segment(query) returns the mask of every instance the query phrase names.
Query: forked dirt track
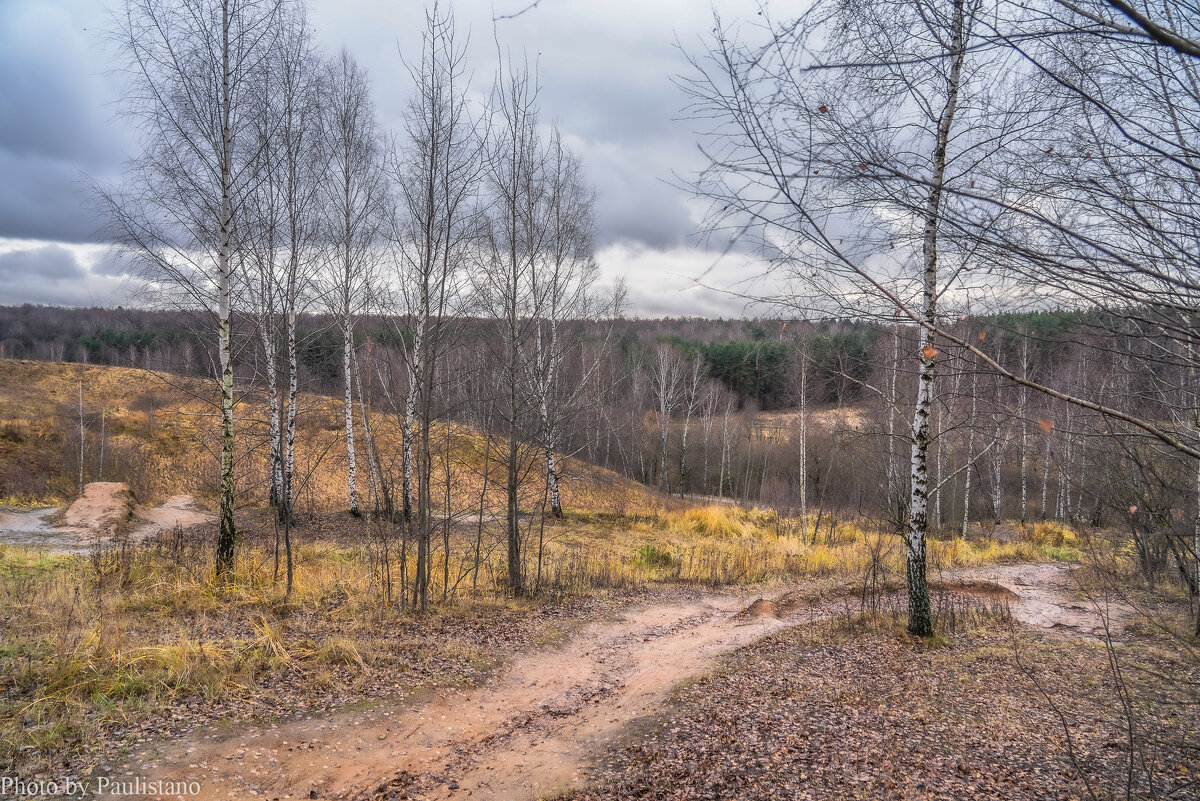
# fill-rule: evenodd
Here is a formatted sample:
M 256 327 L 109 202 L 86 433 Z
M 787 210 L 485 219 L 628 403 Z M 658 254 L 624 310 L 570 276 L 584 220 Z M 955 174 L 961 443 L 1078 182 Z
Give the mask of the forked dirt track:
M 466 690 L 446 689 L 421 704 L 383 703 L 366 710 L 254 728 L 232 737 L 199 734 L 141 753 L 127 768 L 147 780 L 199 781 L 203 798 L 471 799 L 536 799 L 585 781 L 590 756 L 600 752 L 628 725 L 662 708 L 673 686 L 710 668 L 717 657 L 777 630 L 828 616 L 844 608 L 843 603 L 798 604 L 784 587 L 764 600 L 750 603 L 753 596 L 714 593 L 701 600 L 628 609 L 619 619 L 591 623 L 560 647 L 522 655 L 487 686 Z M 1101 618 L 1073 598 L 1068 568 L 1052 564 L 996 566 L 957 574 L 954 578 L 994 582 L 1016 593 L 1009 601 L 1015 619 L 1035 626 L 1093 632 Z
M 157 507 L 144 507 L 136 502 L 127 485 L 119 482 L 93 482 L 86 485 L 84 493 L 62 512 L 62 520 L 57 524 L 51 523 L 56 509 L 46 508 L 15 512 L 0 511 L 0 544 L 10 544 L 51 552 L 91 552 L 120 540 L 130 543 L 142 542 L 166 530 L 182 529 L 212 521 L 214 516 L 198 508 L 194 498 L 188 495 L 173 495 Z

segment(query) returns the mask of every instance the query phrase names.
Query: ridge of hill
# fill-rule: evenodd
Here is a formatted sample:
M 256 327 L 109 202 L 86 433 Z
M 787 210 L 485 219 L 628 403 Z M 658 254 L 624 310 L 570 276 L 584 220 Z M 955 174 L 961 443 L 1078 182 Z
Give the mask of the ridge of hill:
M 80 427 L 82 419 L 82 481 L 123 481 L 141 502 L 155 502 L 174 495 L 189 494 L 209 504 L 215 500 L 218 487 L 218 417 L 214 382 L 131 368 L 0 359 L 0 502 L 12 505 L 59 503 L 76 496 L 80 479 Z M 301 392 L 297 416 L 296 459 L 297 509 L 307 512 L 328 512 L 346 508 L 346 462 L 343 400 Z M 452 509 L 461 510 L 494 504 L 503 489 L 502 467 L 496 453 L 500 438 L 493 438 L 491 458 L 486 457 L 488 438 L 479 430 L 461 423 L 435 424 L 434 487 L 445 487 L 448 461 Z M 572 457 L 560 460 L 564 505 L 583 512 L 651 511 L 681 503 L 614 472 Z M 239 395 L 236 467 L 240 507 L 266 505 L 269 452 L 266 400 L 260 392 Z M 368 409 L 381 467 L 386 476 L 398 476 L 402 437 L 396 415 Z M 524 505 L 536 504 L 543 487 L 531 478 L 523 500 Z M 359 468 L 359 493 L 367 497 L 371 480 L 364 459 Z M 360 424 L 356 432 L 356 448 L 361 458 L 366 451 Z M 484 464 L 490 474 L 484 494 Z

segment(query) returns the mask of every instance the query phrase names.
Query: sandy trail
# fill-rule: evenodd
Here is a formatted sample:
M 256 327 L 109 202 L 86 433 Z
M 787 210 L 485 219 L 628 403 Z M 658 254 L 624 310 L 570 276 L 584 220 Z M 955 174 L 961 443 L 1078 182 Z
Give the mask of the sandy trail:
M 128 538 L 135 542 L 144 540 L 162 531 L 178 527 L 185 528 L 214 521 L 214 515 L 199 508 L 194 498 L 189 495 L 176 495 L 168 498 L 158 507 L 135 506 L 133 513 L 134 524 L 128 534 Z
M 980 581 L 990 581 L 1011 591 L 1017 598 L 1009 604 L 1015 620 L 1043 629 L 1057 629 L 1069 633 L 1079 633 L 1099 636 L 1105 633 L 1105 616 L 1110 631 L 1114 634 L 1120 633 L 1133 614 L 1132 608 L 1120 603 L 1109 604 L 1102 615 L 1095 605 L 1078 594 L 1070 565 L 1061 563 L 992 565 L 961 572 L 958 576 Z
M 129 769 L 141 777 L 201 782 L 204 798 L 483 799 L 533 800 L 585 782 L 590 757 L 611 743 L 626 726 L 662 708 L 675 685 L 710 668 L 717 657 L 772 632 L 843 610 L 840 603 L 821 606 L 769 602 L 787 594 L 781 589 L 762 602 L 749 603 L 754 596 L 715 593 L 696 601 L 655 605 L 627 610 L 619 619 L 592 623 L 559 648 L 521 655 L 491 685 L 469 690 L 445 689 L 422 704 L 382 704 L 367 711 L 346 713 L 252 729 L 233 737 L 201 734 L 140 753 Z M 956 577 L 996 582 L 1017 594 L 1010 605 L 1015 619 L 1037 626 L 1092 630 L 1097 623 L 1070 597 L 1069 570 L 1057 565 L 1014 565 L 983 568 Z
M 427 799 L 457 797 L 530 799 L 582 781 L 586 759 L 625 725 L 658 709 L 674 685 L 710 666 L 715 657 L 803 619 L 796 614 L 785 620 L 771 615 L 739 615 L 755 596 L 715 593 L 698 601 L 655 605 L 626 611 L 618 620 L 590 623 L 562 647 L 521 655 L 491 686 L 466 690 L 446 688 L 421 705 L 380 705 L 368 711 L 283 723 L 222 740 L 196 736 L 141 757 L 131 769 L 135 774 L 177 781 L 199 780 L 208 798 L 327 798 L 416 797 Z
M 0 542 L 54 552 L 87 552 L 121 538 L 131 543 L 141 542 L 163 531 L 180 527 L 184 528 L 213 521 L 213 516 L 198 507 L 194 498 L 188 495 L 173 495 L 158 507 L 145 507 L 136 503 L 127 486 L 119 482 L 94 482 L 86 485 L 84 494 L 63 511 L 60 525 L 53 524 L 50 519 L 56 512 L 54 507 L 14 512 L 0 512 Z

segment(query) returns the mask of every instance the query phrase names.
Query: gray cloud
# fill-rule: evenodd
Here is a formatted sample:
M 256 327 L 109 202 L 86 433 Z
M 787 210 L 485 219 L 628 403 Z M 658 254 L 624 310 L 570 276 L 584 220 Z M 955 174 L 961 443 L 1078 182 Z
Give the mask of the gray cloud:
M 582 157 L 589 176 L 598 189 L 597 236 L 600 247 L 621 243 L 664 252 L 686 247 L 694 228 L 686 194 L 664 182 L 675 174 L 688 175 L 700 164 L 689 122 L 677 120 L 687 100 L 670 79 L 689 68 L 675 41 L 692 42 L 711 26 L 709 5 L 685 0 L 642 1 L 544 0 L 537 7 L 494 26 L 502 49 L 519 57 L 523 52 L 540 67 L 544 121 L 560 125 Z M 133 138 L 124 122 L 115 118 L 120 81 L 108 75 L 114 66 L 112 49 L 104 41 L 107 14 L 95 0 L 0 0 L 0 193 L 0 237 L 70 243 L 94 242 L 104 222 L 89 202 L 81 180 L 86 175 L 106 184 L 118 179 Z M 327 52 L 345 46 L 371 73 L 382 125 L 397 132 L 410 86 L 401 58 L 418 59 L 424 4 L 374 0 L 308 0 L 310 21 Z M 469 34 L 474 95 L 485 97 L 498 59 L 491 16 L 525 9 L 528 0 L 461 0 L 454 5 L 463 36 Z M 29 284 L 18 292 L 42 302 L 76 303 L 83 297 L 116 297 L 110 283 L 121 278 L 120 267 L 101 260 L 93 263 L 82 286 L 39 291 Z M 629 270 L 633 294 L 658 309 L 654 260 L 646 258 Z M 725 16 L 753 15 L 756 9 L 746 0 L 724 0 Z M 35 263 L 25 250 L 22 264 Z M 697 304 L 711 314 L 709 302 Z
M 660 0 L 653 3 L 625 0 L 597 3 L 592 0 L 545 0 L 525 14 L 495 23 L 502 53 L 538 66 L 544 122 L 561 126 L 581 155 L 589 178 L 598 188 L 597 236 L 600 246 L 624 241 L 666 250 L 683 244 L 694 231 L 686 194 L 664 182 L 675 174 L 688 175 L 700 165 L 690 120 L 681 119 L 687 99 L 671 79 L 689 69 L 685 56 L 676 46 L 677 38 L 688 43 L 712 26 L 710 5 L 682 0 Z M 372 75 L 382 119 L 396 129 L 408 89 L 408 80 L 392 81 L 400 72 L 400 55 L 417 58 L 422 20 L 420 6 L 373 0 L 346 0 L 342 2 L 312 2 L 310 17 L 328 47 L 346 45 Z M 453 4 L 460 29 L 469 34 L 475 93 L 485 96 L 499 57 L 491 18 L 527 8 L 529 0 L 462 0 Z M 751 2 L 727 3 L 755 14 Z
M 93 259 L 84 256 L 76 248 L 55 244 L 19 247 L 0 253 L 0 284 L 3 288 L 0 303 L 9 304 L 33 303 L 38 304 L 82 306 L 104 306 L 119 305 L 128 299 L 133 285 L 126 276 L 113 269 L 105 271 L 90 269 L 84 262 L 107 263 L 107 256 Z
M 104 219 L 96 214 L 83 183 L 84 174 L 79 165 L 68 161 L 20 155 L 0 150 L 0 173 L 4 178 L 0 185 L 0 237 L 75 242 L 93 242 L 103 227 Z
M 65 248 L 57 245 L 48 245 L 29 250 L 16 251 L 0 254 L 0 278 L 11 280 L 26 277 L 45 279 L 55 281 L 66 279 L 79 279 L 87 276 L 87 271 L 78 262 L 73 254 Z
M 119 172 L 127 133 L 113 118 L 116 85 L 104 75 L 111 67 L 97 30 L 103 19 L 99 4 L 75 0 L 32 0 L 0 3 L 0 173 L 5 177 L 0 189 L 0 237 L 35 238 L 77 242 L 94 240 L 102 223 L 87 203 L 82 181 L 86 173 L 100 179 L 110 179 Z

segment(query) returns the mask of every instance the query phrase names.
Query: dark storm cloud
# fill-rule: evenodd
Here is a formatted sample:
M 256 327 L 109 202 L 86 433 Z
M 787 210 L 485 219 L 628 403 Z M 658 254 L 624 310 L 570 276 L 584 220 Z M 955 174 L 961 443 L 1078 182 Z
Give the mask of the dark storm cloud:
M 112 116 L 115 92 L 111 81 L 103 76 L 110 66 L 95 27 L 104 20 L 98 2 L 30 0 L 19 2 L 0 2 L 0 176 L 0 237 L 33 238 L 80 242 L 94 240 L 102 222 L 90 209 L 83 186 L 84 175 L 105 179 L 115 175 L 122 160 L 123 132 Z
M 83 184 L 82 172 L 78 163 L 35 157 L 27 157 L 0 150 L 0 227 L 0 237 L 79 242 L 94 241 L 103 225 L 103 219 L 95 214 Z
M 97 247 L 27 244 L 0 253 L 0 302 L 7 305 L 24 303 L 83 306 L 106 306 L 120 304 L 128 298 L 133 284 L 117 270 L 101 271 L 89 269 L 90 262 L 104 263 L 106 257 L 94 255 L 101 250 Z
M 690 0 L 610 0 L 546 0 L 515 18 L 493 24 L 493 17 L 527 8 L 528 0 L 460 0 L 453 5 L 463 37 L 470 36 L 469 56 L 473 95 L 481 101 L 487 95 L 500 52 L 538 64 L 544 123 L 560 125 L 597 189 L 597 243 L 600 249 L 629 244 L 643 254 L 635 265 L 611 265 L 614 271 L 628 273 L 632 293 L 649 308 L 685 307 L 696 298 L 675 291 L 667 302 L 654 288 L 658 274 L 679 261 L 678 252 L 693 246 L 694 222 L 687 195 L 667 182 L 693 174 L 700 164 L 690 122 L 680 119 L 687 100 L 671 80 L 689 68 L 675 41 L 690 43 L 711 27 L 710 7 Z M 116 181 L 133 140 L 116 114 L 120 82 L 109 75 L 115 64 L 102 30 L 109 24 L 104 4 L 119 8 L 122 0 L 0 0 L 0 249 L 5 238 L 64 243 L 96 242 L 104 223 L 83 188 L 84 175 L 106 185 Z M 330 53 L 345 45 L 371 74 L 382 127 L 400 131 L 411 82 L 401 59 L 419 60 L 424 3 L 387 0 L 307 0 L 318 42 Z M 87 251 L 86 276 L 70 287 L 62 278 L 38 290 L 27 273 L 22 284 L 9 287 L 0 301 L 84 303 L 125 297 L 115 286 L 122 278 L 121 266 Z M 750 0 L 724 0 L 724 15 L 754 14 Z M 22 245 L 22 265 L 59 255 L 39 254 Z M 707 297 L 697 307 L 711 314 L 719 303 Z

